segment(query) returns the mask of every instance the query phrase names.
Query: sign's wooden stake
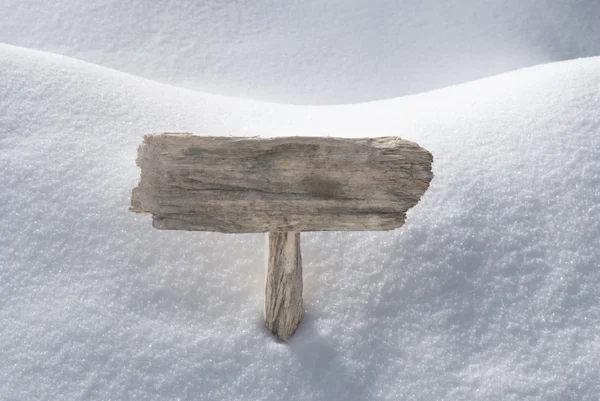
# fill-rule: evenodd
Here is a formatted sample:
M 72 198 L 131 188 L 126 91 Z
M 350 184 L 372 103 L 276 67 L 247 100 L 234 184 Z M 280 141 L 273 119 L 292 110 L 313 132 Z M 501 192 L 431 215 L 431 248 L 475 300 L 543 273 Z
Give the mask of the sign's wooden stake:
M 302 274 L 302 264 L 300 248 L 300 232 L 270 232 L 266 234 L 266 269 L 264 315 L 266 327 L 281 340 L 285 340 L 294 333 L 300 322 L 302 316 L 303 306 L 302 293 L 303 289 Z

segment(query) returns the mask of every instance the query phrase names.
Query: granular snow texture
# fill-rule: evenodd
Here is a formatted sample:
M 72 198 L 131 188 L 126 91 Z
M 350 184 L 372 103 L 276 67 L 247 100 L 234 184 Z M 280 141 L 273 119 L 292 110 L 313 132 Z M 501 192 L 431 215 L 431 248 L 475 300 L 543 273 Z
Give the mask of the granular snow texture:
M 598 401 L 600 389 L 600 56 L 546 64 L 553 61 L 600 55 L 600 7 L 596 1 L 552 1 L 542 0 L 467 2 L 361 0 L 309 1 L 78 1 L 0 0 L 0 109 L 0 400 L 333 400 Z M 134 159 L 143 134 L 160 131 L 187 131 L 202 135 L 324 135 L 354 137 L 396 135 L 418 143 L 433 153 L 435 179 L 402 228 L 388 232 L 302 233 L 305 315 L 298 332 L 286 343 L 276 342 L 262 325 L 264 236 L 153 230 L 150 216 L 128 212 L 130 192 L 140 177 Z M 255 101 L 248 98 L 290 103 L 338 103 L 330 106 L 296 106 Z M 498 73 L 506 73 L 450 87 L 442 87 Z

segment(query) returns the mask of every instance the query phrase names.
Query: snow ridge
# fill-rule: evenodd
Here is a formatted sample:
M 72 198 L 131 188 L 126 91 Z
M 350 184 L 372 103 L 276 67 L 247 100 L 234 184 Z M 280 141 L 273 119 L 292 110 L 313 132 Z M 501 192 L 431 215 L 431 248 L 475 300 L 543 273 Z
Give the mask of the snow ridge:
M 191 92 L 64 57 L 0 44 L 0 361 L 0 399 L 167 399 L 212 400 L 321 399 L 594 400 L 600 392 L 600 342 L 599 251 L 600 225 L 600 57 L 538 66 L 424 94 L 364 104 L 316 107 L 278 105 Z M 303 233 L 306 316 L 299 330 L 288 344 L 274 343 L 262 326 L 263 235 L 234 235 L 155 231 L 146 217 L 127 212 L 130 192 L 139 177 L 133 159 L 142 134 L 162 130 L 177 130 L 216 135 L 398 135 L 417 142 L 434 154 L 435 179 L 400 231 L 374 233 Z

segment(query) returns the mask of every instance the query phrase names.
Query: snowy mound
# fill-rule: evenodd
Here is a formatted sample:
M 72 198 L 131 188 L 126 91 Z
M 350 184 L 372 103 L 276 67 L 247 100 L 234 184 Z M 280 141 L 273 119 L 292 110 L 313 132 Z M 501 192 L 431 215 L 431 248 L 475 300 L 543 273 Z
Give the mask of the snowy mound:
M 289 400 L 434 400 L 594 400 L 599 393 L 600 255 L 600 57 L 540 66 L 416 96 L 349 106 L 306 107 L 276 105 L 196 93 L 167 86 L 68 58 L 2 45 L 0 51 L 0 350 L 0 399 Z M 128 213 L 129 193 L 140 175 L 133 161 L 142 134 L 162 130 L 182 130 L 205 134 L 265 135 L 324 134 L 348 136 L 397 135 L 417 142 L 433 153 L 435 177 L 430 188 L 399 231 L 372 233 L 303 233 L 306 317 L 288 344 L 276 343 L 262 326 L 263 235 L 228 235 L 212 233 L 162 232 L 152 229 L 149 217 Z
M 464 82 L 531 65 L 580 57 L 600 55 L 600 8 L 597 0 L 560 1 L 556 0 L 464 0 L 451 2 L 436 0 L 352 0 L 334 1 L 312 0 L 173 0 L 167 1 L 129 0 L 125 2 L 101 0 L 4 0 L 0 6 L 0 42 L 62 54 L 159 81 L 208 92 L 290 103 L 319 104 L 350 103 L 396 97 Z

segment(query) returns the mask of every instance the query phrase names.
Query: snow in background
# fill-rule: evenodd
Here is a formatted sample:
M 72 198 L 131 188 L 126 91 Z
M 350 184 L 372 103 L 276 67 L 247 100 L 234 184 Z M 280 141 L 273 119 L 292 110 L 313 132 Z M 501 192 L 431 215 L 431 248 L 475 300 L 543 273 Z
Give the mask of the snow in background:
M 98 1 L 56 3 L 56 8 L 32 2 L 0 2 L 4 45 L 0 45 L 0 397 L 7 400 L 256 400 L 279 399 L 302 400 L 597 400 L 600 393 L 600 68 L 600 57 L 537 66 L 427 93 L 361 104 L 311 107 L 264 103 L 182 89 L 103 67 L 100 64 L 177 84 L 176 68 L 164 67 L 170 49 L 180 49 L 173 35 L 152 44 L 143 26 L 156 15 L 155 5 L 165 5 L 162 18 L 178 18 L 194 3 L 212 7 L 222 3 L 168 2 L 140 3 L 128 20 L 135 31 L 126 35 L 115 26 L 122 3 Z M 298 332 L 286 343 L 276 343 L 261 325 L 264 236 L 152 230 L 149 216 L 128 213 L 130 191 L 139 178 L 134 155 L 144 133 L 162 130 L 224 135 L 398 135 L 417 142 L 434 153 L 434 181 L 401 229 L 388 232 L 303 233 L 306 314 Z M 296 88 L 293 62 L 305 60 L 300 50 L 289 58 L 289 70 L 274 75 L 259 67 L 248 67 L 244 73 L 291 103 L 310 101 L 304 89 L 329 86 L 332 102 L 346 103 L 366 94 L 347 86 L 344 76 L 326 75 L 328 60 Z M 545 2 L 543 13 L 560 15 L 564 30 L 565 48 L 579 56 L 594 51 L 593 28 L 578 17 L 596 12 L 592 2 Z M 281 5 L 256 2 L 263 13 L 253 19 L 292 27 L 321 7 L 310 2 Z M 442 27 L 460 23 L 461 15 L 455 8 L 433 2 L 410 20 L 432 23 L 429 41 L 444 38 Z M 306 56 L 344 29 L 315 24 L 306 39 Z M 374 98 L 385 98 L 403 74 L 378 84 L 378 74 L 363 77 Z M 361 49 L 361 34 L 349 32 L 345 40 L 357 43 L 356 60 L 388 55 L 373 43 Z M 218 75 L 225 92 L 247 91 L 225 67 Z M 359 2 L 331 3 L 329 17 L 355 14 Z M 128 51 L 134 38 L 153 54 L 156 64 Z M 389 3 L 369 12 L 386 14 L 422 2 Z M 259 52 L 260 33 L 242 35 L 250 53 Z M 509 21 L 511 15 L 524 15 L 516 4 L 497 14 L 497 21 Z M 300 8 L 295 21 L 280 20 L 282 8 Z M 416 24 L 406 38 L 426 41 Z M 436 48 L 440 62 L 452 59 L 452 51 Z M 361 18 L 374 32 L 385 33 L 388 28 Z M 527 49 L 525 25 L 515 42 Z M 422 75 L 421 86 L 437 86 L 432 76 Z M 199 25 L 213 14 L 194 10 Z M 492 10 L 510 2 L 486 2 Z M 196 67 L 178 65 L 192 77 Z M 217 51 L 224 61 L 229 57 L 225 47 Z M 39 23 L 28 12 L 47 16 Z M 105 31 L 91 29 L 96 18 Z M 90 60 L 92 64 L 46 51 Z M 206 61 L 207 68 L 229 65 Z M 540 35 L 532 25 L 531 38 Z
M 109 0 L 0 0 L 0 42 L 62 54 L 163 82 L 207 92 L 289 103 L 333 104 L 375 100 L 417 93 L 540 63 L 600 55 L 600 6 L 597 0 L 376 0 L 131 0 L 127 1 Z

